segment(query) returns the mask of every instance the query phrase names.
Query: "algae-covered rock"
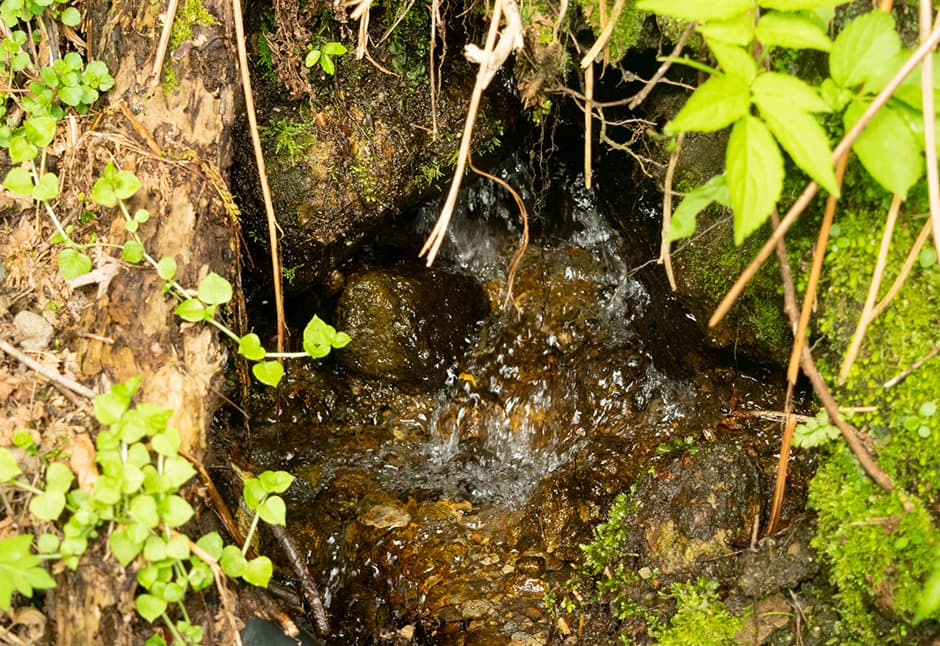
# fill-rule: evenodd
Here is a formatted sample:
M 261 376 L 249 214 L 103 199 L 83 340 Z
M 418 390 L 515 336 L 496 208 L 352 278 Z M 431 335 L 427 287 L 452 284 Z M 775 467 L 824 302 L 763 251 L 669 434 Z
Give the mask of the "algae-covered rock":
M 760 511 L 761 497 L 758 468 L 744 450 L 732 444 L 713 444 L 675 461 L 662 472 L 644 481 L 636 495 L 640 502 L 637 514 L 637 530 L 645 538 L 641 543 L 641 562 L 666 574 L 708 569 L 704 561 L 715 561 L 749 542 L 753 525 Z
M 366 376 L 398 382 L 427 380 L 443 371 L 466 345 L 469 329 L 488 312 L 488 302 L 481 287 L 471 278 L 434 269 L 398 270 L 371 270 L 350 277 L 338 304 L 337 323 L 354 341 L 338 355 L 341 363 L 348 368 Z

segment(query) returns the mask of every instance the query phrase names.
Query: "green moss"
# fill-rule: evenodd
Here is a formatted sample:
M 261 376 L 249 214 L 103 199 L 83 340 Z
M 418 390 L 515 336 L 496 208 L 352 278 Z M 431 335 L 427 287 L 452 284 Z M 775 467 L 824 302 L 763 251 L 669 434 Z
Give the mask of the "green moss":
M 658 643 L 663 646 L 684 646 L 690 644 L 708 644 L 713 645 L 736 644 L 735 634 L 743 628 L 746 617 L 731 614 L 716 592 L 719 583 L 711 579 L 699 579 L 693 582 L 673 584 L 666 596 L 673 598 L 677 604 L 677 610 L 666 628 L 650 630 L 650 635 L 658 639 Z
M 270 123 L 258 129 L 265 141 L 273 144 L 275 155 L 285 158 L 292 165 L 298 163 L 302 158 L 304 153 L 315 140 L 315 130 L 312 118 L 305 119 L 301 117 L 274 117 Z
M 171 51 L 176 49 L 184 42 L 193 38 L 193 28 L 197 26 L 207 26 L 217 24 L 217 20 L 204 6 L 200 0 L 185 0 L 179 5 L 173 25 L 169 45 Z
M 908 640 L 923 585 L 937 561 L 940 541 L 936 515 L 940 505 L 940 416 L 933 411 L 940 400 L 940 359 L 930 360 L 899 383 L 887 388 L 883 384 L 907 369 L 940 342 L 940 272 L 934 263 L 917 265 L 893 303 L 869 326 L 856 363 L 836 396 L 842 406 L 873 406 L 876 411 L 854 416 L 851 420 L 874 439 L 876 461 L 890 476 L 896 488 L 891 494 L 881 490 L 862 472 L 848 449 L 839 441 L 829 449 L 810 485 L 810 504 L 818 513 L 819 531 L 813 543 L 831 566 L 833 583 L 838 587 L 843 630 L 849 638 L 869 643 Z M 883 227 L 884 210 L 869 206 L 844 215 L 835 229 L 827 257 L 827 277 L 817 326 L 828 342 L 817 359 L 829 383 L 833 383 L 853 331 L 867 291 Z M 884 296 L 925 220 L 902 217 L 898 224 L 880 294 Z
M 642 32 L 642 26 L 648 14 L 636 9 L 634 0 L 627 0 L 607 45 L 611 63 L 618 63 L 623 57 L 638 41 Z M 578 0 L 582 13 L 596 37 L 600 34 L 603 28 L 601 24 L 601 3 L 607 0 Z M 612 4 L 605 4 L 603 14 L 605 18 L 609 18 Z

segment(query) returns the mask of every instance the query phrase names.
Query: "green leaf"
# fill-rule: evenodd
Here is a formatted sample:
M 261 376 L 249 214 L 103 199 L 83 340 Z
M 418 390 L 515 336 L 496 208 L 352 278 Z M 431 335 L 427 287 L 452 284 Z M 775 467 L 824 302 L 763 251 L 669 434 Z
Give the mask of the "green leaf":
M 69 467 L 61 462 L 53 462 L 48 465 L 46 472 L 46 491 L 54 491 L 64 493 L 68 492 L 75 477 L 73 473 Z
M 243 497 L 248 508 L 253 511 L 257 510 L 258 505 L 264 500 L 269 493 L 262 482 L 257 478 L 250 478 L 243 483 Z
M 284 367 L 277 361 L 272 361 L 258 362 L 252 366 L 252 372 L 256 379 L 263 383 L 272 387 L 276 387 L 282 378 L 284 373 Z
M 940 607 L 940 561 L 934 563 L 934 570 L 925 583 L 918 601 L 918 607 L 913 622 L 915 625 L 931 616 L 935 616 Z
M 46 172 L 40 177 L 38 182 L 31 193 L 34 200 L 41 201 L 48 201 L 56 198 L 59 194 L 59 188 L 58 179 L 54 172 Z
M 156 500 L 150 495 L 146 494 L 138 494 L 132 498 L 128 506 L 128 516 L 143 526 L 149 528 L 153 528 L 158 525 L 160 518 L 158 511 Z
M 275 525 L 286 525 L 286 506 L 283 499 L 279 496 L 271 495 L 260 504 L 256 510 L 261 519 L 270 524 Z
M 755 96 L 755 102 L 759 108 L 762 116 L 779 144 L 783 147 L 798 166 L 831 194 L 837 196 L 841 194 L 835 175 L 831 151 L 825 131 L 812 115 L 781 101 L 775 100 L 768 101 Z
M 182 302 L 175 308 L 174 313 L 181 318 L 190 322 L 196 322 L 204 320 L 205 308 L 198 299 L 191 298 Z
M 53 117 L 49 116 L 32 116 L 24 122 L 24 133 L 28 141 L 39 148 L 43 148 L 51 144 L 55 137 L 57 120 Z
M 920 143 L 903 118 L 888 105 L 877 112 L 867 127 L 858 138 L 852 148 L 870 175 L 888 191 L 906 198 L 908 190 L 917 182 L 924 170 L 924 165 Z M 847 130 L 851 128 L 867 108 L 867 104 L 855 99 L 844 114 L 844 125 Z
M 232 545 L 226 545 L 223 550 L 220 558 L 219 563 L 225 573 L 232 577 L 236 578 L 241 577 L 247 567 L 247 561 L 238 548 Z
M 754 26 L 753 19 L 750 15 L 743 13 L 726 20 L 716 20 L 703 23 L 696 28 L 697 32 L 712 42 L 721 42 L 730 45 L 746 46 L 752 42 L 754 35 Z
M 266 352 L 261 345 L 260 338 L 256 333 L 250 333 L 240 338 L 238 348 L 238 353 L 250 360 L 255 361 L 260 361 L 266 356 Z
M 169 558 L 180 561 L 190 556 L 189 538 L 183 534 L 178 534 L 170 538 L 166 543 L 166 554 Z
M 9 170 L 3 182 L 3 187 L 8 190 L 17 195 L 24 196 L 31 196 L 34 186 L 31 176 L 27 169 L 21 166 L 15 166 Z
M 160 536 L 152 535 L 147 538 L 144 544 L 143 551 L 143 556 L 146 561 L 153 563 L 161 561 L 167 557 L 167 550 L 166 541 Z
M 923 269 L 928 269 L 937 263 L 938 257 L 936 250 L 931 247 L 927 247 L 918 255 L 918 264 Z
M 157 264 L 157 272 L 161 279 L 168 282 L 174 281 L 177 273 L 177 264 L 174 257 L 162 257 Z
M 189 461 L 181 456 L 174 456 L 165 458 L 164 465 L 164 477 L 171 488 L 178 490 L 183 485 L 196 475 L 196 471 Z
M 58 94 L 59 98 L 63 104 L 73 107 L 79 106 L 83 103 L 84 91 L 82 87 L 77 85 L 67 85 L 59 88 Z
M 936 414 L 937 408 L 937 404 L 933 401 L 927 401 L 920 406 L 918 410 L 918 414 L 922 417 L 927 418 L 931 417 Z
M 741 77 L 718 74 L 708 79 L 693 93 L 674 119 L 667 124 L 663 131 L 668 135 L 673 135 L 683 131 L 694 131 L 707 132 L 720 130 L 747 115 L 750 104 L 750 94 L 747 83 Z
M 67 7 L 60 13 L 60 21 L 65 25 L 71 27 L 75 27 L 79 25 L 81 20 L 80 12 L 74 7 Z
M 46 532 L 38 537 L 36 542 L 37 546 L 37 551 L 42 554 L 53 554 L 58 550 L 60 542 L 59 537 L 52 533 Z
M 96 181 L 92 190 L 91 197 L 94 202 L 105 207 L 114 207 L 117 203 L 117 199 L 111 182 L 100 176 Z
M 782 156 L 770 132 L 761 120 L 749 114 L 734 125 L 726 149 L 726 178 L 734 211 L 735 244 L 739 245 L 767 220 L 782 192 L 784 172 Z
M 137 241 L 132 239 L 125 242 L 122 248 L 122 258 L 129 263 L 136 264 L 140 263 L 143 259 L 145 252 L 143 245 Z
M 75 249 L 68 248 L 60 251 L 57 257 L 57 261 L 59 272 L 63 279 L 68 281 L 90 272 L 92 268 L 92 261 L 87 255 Z
M 845 4 L 851 0 L 758 0 L 758 4 L 762 7 L 784 11 L 793 11 L 815 9 L 819 7 Z
M 163 431 L 153 436 L 151 440 L 151 445 L 154 451 L 163 456 L 176 456 L 180 445 L 179 431 L 171 426 Z
M 820 98 L 818 91 L 812 86 L 798 78 L 790 75 L 773 72 L 766 72 L 759 75 L 750 86 L 754 102 L 762 101 L 766 104 L 772 103 L 786 105 L 790 108 L 806 112 L 830 112 L 830 106 Z
M 320 59 L 320 65 L 324 72 L 332 76 L 335 72 L 335 65 L 331 57 L 324 52 Z
M 332 342 L 332 347 L 336 349 L 340 349 L 344 347 L 350 343 L 352 339 L 347 333 L 343 332 L 337 332 L 336 336 Z
M 636 7 L 641 10 L 672 17 L 692 22 L 704 22 L 714 20 L 725 20 L 754 9 L 752 0 L 638 0 Z
M 832 47 L 832 42 L 824 30 L 811 20 L 797 14 L 774 12 L 762 15 L 758 22 L 755 33 L 757 40 L 765 47 L 783 47 L 793 49 L 812 49 L 829 52 Z
M 207 564 L 196 558 L 187 574 L 187 581 L 194 591 L 198 591 L 206 588 L 213 583 L 214 578 L 212 570 Z
M 22 534 L 0 540 L 0 609 L 10 611 L 12 595 L 14 589 L 26 597 L 31 597 L 34 589 L 47 589 L 55 587 L 55 582 L 49 574 L 41 567 L 39 557 L 32 553 L 30 549 L 34 536 L 30 534 Z
M 0 483 L 7 483 L 12 481 L 22 472 L 16 460 L 10 450 L 5 447 L 0 447 Z
M 47 491 L 39 495 L 35 496 L 30 500 L 29 507 L 30 512 L 35 516 L 43 520 L 54 521 L 58 519 L 64 509 L 66 501 L 65 494 L 59 491 Z
M 140 181 L 133 172 L 126 170 L 122 170 L 115 175 L 114 186 L 114 192 L 116 197 L 121 200 L 127 200 L 135 194 L 143 184 Z
M 307 68 L 311 68 L 316 65 L 320 58 L 321 54 L 320 50 L 314 49 L 307 52 L 305 58 L 304 63 Z
M 757 74 L 757 65 L 751 54 L 742 47 L 725 44 L 708 40 L 707 43 L 714 56 L 725 74 L 739 77 L 749 84 Z
M 95 397 L 94 406 L 95 417 L 101 424 L 108 425 L 114 424 L 119 421 L 127 409 L 129 404 L 128 400 L 120 394 L 113 392 L 101 393 Z
M 267 493 L 283 493 L 289 488 L 295 479 L 293 475 L 285 471 L 265 471 L 258 475 L 257 479 L 261 484 Z
M 210 532 L 201 537 L 197 542 L 197 546 L 207 553 L 212 558 L 218 560 L 221 556 L 224 545 L 223 539 L 221 537 L 218 532 Z
M 167 497 L 160 502 L 160 516 L 167 525 L 171 527 L 178 527 L 184 524 L 190 520 L 194 514 L 192 506 L 182 497 L 174 494 Z
M 211 271 L 206 277 L 201 280 L 198 286 L 198 298 L 204 303 L 210 305 L 216 305 L 226 303 L 232 298 L 233 292 L 231 284 L 223 277 Z
M 167 607 L 167 602 L 151 594 L 142 594 L 137 596 L 135 603 L 137 611 L 145 620 L 152 623 L 164 613 Z
M 245 581 L 259 587 L 266 587 L 273 573 L 273 565 L 271 561 L 268 557 L 262 555 L 255 558 L 248 562 L 245 571 L 242 576 Z
M 830 53 L 829 63 L 831 76 L 836 83 L 845 88 L 853 88 L 864 83 L 884 65 L 891 65 L 896 54 L 901 50 L 902 44 L 899 36 L 895 30 L 894 18 L 887 12 L 873 11 L 859 17 L 846 26 L 836 38 Z
M 9 156 L 12 163 L 17 164 L 33 160 L 38 154 L 38 148 L 29 142 L 24 135 L 16 135 L 11 140 L 8 149 Z
M 336 42 L 327 42 L 322 49 L 323 54 L 330 56 L 341 56 L 347 52 L 347 48 L 340 43 Z

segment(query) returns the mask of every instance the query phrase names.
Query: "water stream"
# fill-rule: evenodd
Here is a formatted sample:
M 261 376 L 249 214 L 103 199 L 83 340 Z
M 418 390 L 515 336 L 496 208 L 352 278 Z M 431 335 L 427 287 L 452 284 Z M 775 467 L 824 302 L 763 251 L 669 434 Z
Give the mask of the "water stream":
M 475 635 L 476 643 L 505 643 L 514 638 L 543 644 L 551 624 L 539 602 L 551 583 L 562 578 L 611 500 L 680 439 L 701 440 L 729 410 L 731 398 L 760 407 L 774 397 L 760 379 L 714 366 L 683 311 L 653 293 L 633 269 L 640 252 L 611 225 L 605 209 L 576 173 L 557 172 L 550 180 L 556 188 L 540 194 L 533 187 L 541 184 L 519 157 L 503 165 L 499 172 L 522 190 L 537 232 L 516 279 L 511 307 L 503 309 L 508 261 L 519 239 L 518 212 L 502 189 L 481 181 L 465 189 L 442 252 L 442 263 L 481 282 L 491 302 L 491 314 L 471 331 L 467 348 L 436 381 L 405 385 L 357 376 L 329 362 L 292 369 L 278 401 L 258 400 L 246 451 L 258 468 L 284 468 L 300 476 L 289 497 L 289 524 L 320 582 L 338 630 L 337 643 L 373 643 L 416 632 L 427 643 L 459 643 L 455 635 Z M 440 205 L 423 206 L 413 222 L 417 237 L 432 226 Z

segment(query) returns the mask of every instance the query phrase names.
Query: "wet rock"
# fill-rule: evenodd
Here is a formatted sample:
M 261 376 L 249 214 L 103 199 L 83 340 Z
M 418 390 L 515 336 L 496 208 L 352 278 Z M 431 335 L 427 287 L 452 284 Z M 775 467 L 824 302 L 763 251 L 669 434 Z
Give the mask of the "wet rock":
M 742 594 L 751 598 L 761 597 L 779 590 L 792 588 L 802 581 L 812 578 L 818 572 L 820 567 L 815 551 L 810 544 L 814 532 L 808 521 L 798 523 L 782 534 L 768 538 L 761 542 L 760 549 L 755 552 L 745 552 L 740 558 L 741 573 L 737 580 L 737 585 Z
M 43 316 L 24 309 L 16 315 L 13 322 L 16 329 L 16 338 L 22 348 L 29 352 L 37 352 L 47 349 L 54 333 L 53 327 Z
M 352 342 L 338 354 L 339 360 L 346 367 L 365 376 L 397 382 L 427 380 L 440 375 L 466 345 L 468 331 L 488 312 L 488 303 L 480 286 L 468 277 L 435 269 L 411 271 L 396 269 L 367 271 L 350 277 L 338 304 L 337 325 L 352 337 Z
M 710 444 L 694 454 L 688 454 L 670 464 L 666 469 L 643 481 L 638 491 L 637 530 L 643 538 L 640 542 L 640 563 L 651 567 L 664 574 L 693 573 L 697 576 L 717 576 L 724 558 L 749 542 L 753 525 L 760 511 L 759 471 L 744 449 L 732 444 Z

